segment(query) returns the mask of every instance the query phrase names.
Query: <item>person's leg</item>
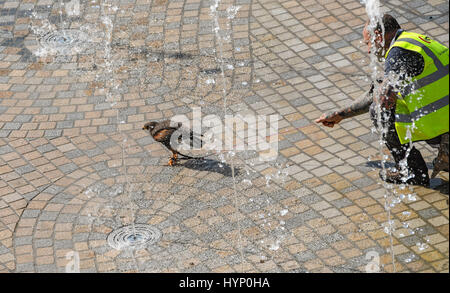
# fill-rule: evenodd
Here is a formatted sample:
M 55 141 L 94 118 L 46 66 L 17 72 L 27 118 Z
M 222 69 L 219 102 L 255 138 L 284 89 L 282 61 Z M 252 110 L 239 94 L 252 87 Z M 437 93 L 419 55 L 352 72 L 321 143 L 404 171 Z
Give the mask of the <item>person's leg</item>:
M 395 161 L 397 170 L 400 171 L 402 162 L 407 154 L 409 148 L 409 144 L 401 144 L 395 128 L 395 108 L 391 111 L 386 113 L 382 113 L 381 123 L 386 130 L 383 137 L 385 144 L 390 151 Z M 428 169 L 424 160 L 420 152 L 412 145 L 406 161 L 408 172 L 408 177 L 412 177 L 406 181 L 412 184 L 429 185 L 429 180 Z M 389 172 L 386 175 L 386 181 L 394 183 L 402 183 L 402 175 L 398 172 Z M 376 104 L 372 104 L 370 111 L 371 118 L 376 128 L 378 123 L 376 108 Z
M 431 145 L 433 146 L 437 144 L 438 144 L 439 149 L 437 157 L 433 160 L 433 171 L 431 177 L 432 178 L 436 177 L 436 176 L 440 171 L 444 171 L 448 172 L 449 170 L 449 133 L 445 133 L 431 140 L 427 140 L 426 142 Z
M 441 143 L 442 138 L 444 134 L 441 135 L 436 137 L 425 141 L 427 144 L 434 148 L 439 148 L 439 147 Z

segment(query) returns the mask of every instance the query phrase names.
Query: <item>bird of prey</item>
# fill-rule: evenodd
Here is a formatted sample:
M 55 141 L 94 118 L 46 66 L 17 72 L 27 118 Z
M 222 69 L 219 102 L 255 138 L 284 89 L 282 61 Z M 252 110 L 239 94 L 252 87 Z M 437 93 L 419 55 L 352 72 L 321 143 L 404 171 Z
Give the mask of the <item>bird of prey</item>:
M 182 128 L 182 123 L 174 123 L 169 120 L 159 122 L 153 121 L 145 124 L 142 129 L 148 131 L 154 139 L 158 142 L 162 143 L 166 148 L 172 152 L 172 156 L 168 163 L 170 166 L 174 166 L 176 164 L 179 155 L 187 159 L 202 159 L 200 158 L 196 158 L 186 155 L 182 154 L 178 151 L 172 147 L 171 142 L 181 143 L 182 134 L 189 134 L 190 144 L 192 146 L 195 139 L 197 139 L 192 131 L 186 132 L 186 129 Z M 175 134 L 178 136 L 173 140 L 172 136 Z M 200 144 L 203 145 L 203 143 L 200 139 Z

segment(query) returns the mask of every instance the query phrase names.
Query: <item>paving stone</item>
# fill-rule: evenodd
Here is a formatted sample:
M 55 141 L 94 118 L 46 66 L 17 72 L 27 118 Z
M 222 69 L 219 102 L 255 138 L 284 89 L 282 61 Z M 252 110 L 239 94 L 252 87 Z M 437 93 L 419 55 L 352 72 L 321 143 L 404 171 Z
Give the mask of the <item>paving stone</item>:
M 429 208 L 431 209 L 427 209 L 419 211 L 418 212 L 422 218 L 428 219 L 439 216 L 440 214 L 441 213 L 437 210 L 433 208 Z
M 116 1 L 119 9 L 108 12 L 115 27 L 110 46 L 100 42 L 103 30 L 100 7 L 84 1 L 81 16 L 61 15 L 69 28 L 85 28 L 87 24 L 95 30 L 97 40 L 76 55 L 36 56 L 32 48 L 39 44 L 25 36 L 32 10 L 53 24 L 62 22 L 57 1 L 0 1 L 0 35 L 0 219 L 14 234 L 5 238 L 14 244 L 15 251 L 0 245 L 0 254 L 29 261 L 15 264 L 15 272 L 66 272 L 57 261 L 73 250 L 80 251 L 83 272 L 111 271 L 120 272 L 137 270 L 126 251 L 116 253 L 106 242 L 108 233 L 131 222 L 152 224 L 162 231 L 162 239 L 136 254 L 139 271 L 204 273 L 223 270 L 240 271 L 241 248 L 249 265 L 243 269 L 258 272 L 358 272 L 367 265 L 366 253 L 377 251 L 383 261 L 382 271 L 390 271 L 389 241 L 382 228 L 387 216 L 383 208 L 384 189 L 379 180 L 379 135 L 370 131 L 372 125 L 368 114 L 346 120 L 333 128 L 323 127 L 313 122 L 324 112 L 348 105 L 369 87 L 369 60 L 361 36 L 366 17 L 363 5 L 357 1 L 262 1 L 238 0 L 220 4 L 218 14 L 226 41 L 216 39 L 209 1 L 144 1 L 126 0 Z M 234 158 L 236 193 L 229 159 L 222 169 L 218 168 L 218 159 L 215 155 L 202 162 L 182 161 L 175 167 L 166 166 L 170 153 L 141 129 L 144 121 L 169 119 L 175 115 L 192 115 L 192 106 L 201 107 L 203 115 L 224 116 L 224 94 L 228 114 L 247 111 L 263 115 L 279 114 L 279 137 L 276 162 L 259 161 L 259 152 L 238 152 Z M 420 202 L 403 202 L 394 208 L 391 215 L 396 223 L 408 221 L 416 234 L 392 239 L 403 246 L 396 258 L 400 272 L 448 272 L 448 214 L 443 195 L 436 190 L 414 187 Z M 385 2 L 383 4 L 407 30 L 424 32 L 448 46 L 448 3 L 431 0 Z M 416 143 L 428 164 L 437 152 L 424 143 Z M 226 9 L 232 5 L 241 7 L 236 16 L 228 20 Z M 421 254 L 416 246 L 427 239 L 434 243 Z M 403 251 L 416 251 L 418 259 L 406 265 L 409 254 Z M 268 251 L 274 256 L 263 264 L 257 260 Z M 27 245 L 34 247 L 26 259 L 20 255 Z M 222 80 L 220 59 L 222 52 L 226 78 Z M 285 166 L 289 173 L 277 177 L 276 172 Z M 105 63 L 103 57 L 109 47 L 112 58 Z M 281 247 L 277 250 L 268 249 L 277 239 Z M 411 219 L 405 219 L 404 211 L 411 211 Z M 41 256 L 51 248 L 53 256 Z M 441 172 L 442 179 L 448 180 L 448 173 Z M 339 256 L 329 259 L 330 251 Z M 273 177 L 266 185 L 266 175 Z
M 17 246 L 23 245 L 27 245 L 32 244 L 32 237 L 30 236 L 26 236 L 22 237 L 18 237 L 14 238 L 14 244 Z

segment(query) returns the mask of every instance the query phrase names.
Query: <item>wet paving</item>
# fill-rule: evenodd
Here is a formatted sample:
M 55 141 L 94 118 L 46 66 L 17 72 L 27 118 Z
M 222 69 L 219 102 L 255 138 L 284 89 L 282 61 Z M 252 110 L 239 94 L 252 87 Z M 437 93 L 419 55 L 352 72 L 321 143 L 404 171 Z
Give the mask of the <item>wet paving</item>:
M 211 12 L 213 1 L 197 0 L 106 0 L 98 1 L 0 0 L 0 272 L 74 272 L 155 272 L 366 272 L 375 262 L 380 272 L 393 272 L 391 241 L 395 257 L 395 272 L 448 272 L 449 245 L 448 206 L 448 172 L 441 172 L 430 188 L 392 186 L 397 200 L 391 210 L 392 238 L 388 235 L 385 190 L 378 176 L 381 168 L 378 135 L 372 132 L 372 123 L 368 114 L 350 119 L 333 128 L 325 128 L 313 122 L 324 112 L 347 105 L 362 95 L 370 85 L 369 60 L 362 39 L 362 30 L 367 18 L 365 7 L 357 0 L 324 1 L 221 0 L 215 14 Z M 193 116 L 193 108 L 200 107 L 203 115 L 224 116 L 224 98 L 228 114 L 278 115 L 278 158 L 274 161 L 261 161 L 257 151 L 240 151 L 228 156 L 213 155 L 202 160 L 186 160 L 173 167 L 167 165 L 170 153 L 141 128 L 146 121 L 169 119 L 177 115 Z M 448 1 L 438 0 L 399 1 L 382 1 L 383 9 L 396 17 L 405 30 L 424 33 L 448 46 Z M 438 150 L 419 142 L 418 147 L 430 168 Z M 221 28 L 216 34 L 216 20 Z

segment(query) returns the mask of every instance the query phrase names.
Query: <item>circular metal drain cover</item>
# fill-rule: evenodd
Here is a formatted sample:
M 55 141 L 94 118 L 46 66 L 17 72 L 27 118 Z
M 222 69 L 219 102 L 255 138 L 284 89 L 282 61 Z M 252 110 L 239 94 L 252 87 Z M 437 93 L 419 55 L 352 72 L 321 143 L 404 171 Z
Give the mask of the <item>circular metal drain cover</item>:
M 48 33 L 39 39 L 42 48 L 51 52 L 54 52 L 65 55 L 69 55 L 79 53 L 86 48 L 88 41 L 87 34 L 79 30 L 71 29 L 64 29 L 62 30 L 54 31 Z
M 156 242 L 161 238 L 162 234 L 159 229 L 155 228 L 154 226 L 143 224 L 135 224 L 134 227 L 131 225 L 122 227 L 113 231 L 108 235 L 107 240 L 109 245 L 115 249 L 119 250 L 124 249 L 140 249 L 144 248 L 148 245 L 152 244 Z

